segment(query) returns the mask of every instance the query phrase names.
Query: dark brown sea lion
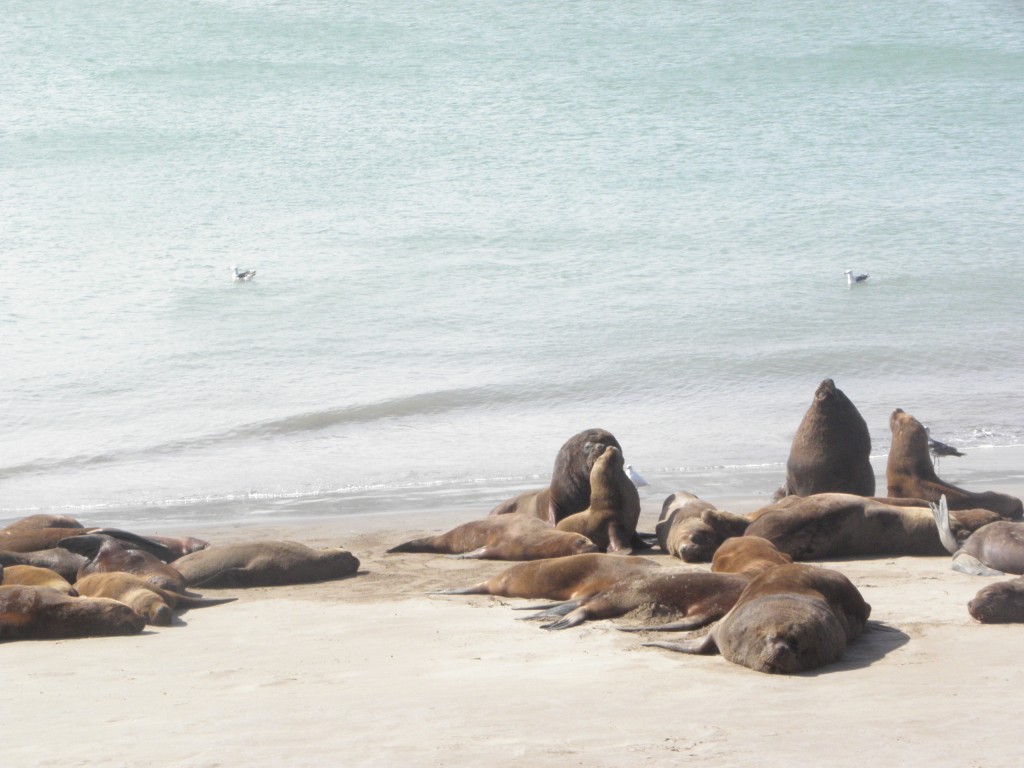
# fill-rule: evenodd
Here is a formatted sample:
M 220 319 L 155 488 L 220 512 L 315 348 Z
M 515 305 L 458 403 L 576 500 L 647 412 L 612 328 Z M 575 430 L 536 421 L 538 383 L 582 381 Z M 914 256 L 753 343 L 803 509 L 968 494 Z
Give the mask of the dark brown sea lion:
M 719 510 L 713 505 L 684 490 L 668 496 L 665 500 L 655 531 L 660 545 L 665 552 L 686 562 L 709 562 L 721 543 L 731 537 L 741 536 L 750 522 L 747 517 Z
M 543 611 L 530 617 L 531 620 L 554 620 L 541 626 L 546 629 L 559 630 L 575 626 L 589 620 L 615 618 L 632 614 L 648 619 L 671 618 L 676 620 L 659 625 L 622 628 L 628 631 L 644 631 L 649 630 L 680 631 L 696 629 L 722 617 L 731 609 L 751 579 L 733 574 L 717 574 L 698 569 L 673 568 L 652 570 L 618 582 L 593 595 L 546 607 Z
M 622 449 L 615 437 L 607 430 L 595 428 L 581 431 L 563 444 L 556 455 L 550 486 L 550 523 L 555 524 L 570 516 L 590 507 L 592 471 L 593 465 L 606 447 L 614 447 L 621 453 Z M 623 468 L 622 476 L 632 489 L 632 495 L 636 497 L 636 508 L 639 513 L 639 496 L 635 486 L 630 482 Z M 624 502 L 631 502 L 629 495 L 623 487 Z
M 712 572 L 741 574 L 752 578 L 770 568 L 793 563 L 792 557 L 779 551 L 777 547 L 769 541 L 761 537 L 744 535 L 731 538 L 723 542 L 713 556 L 711 568 Z
M 559 530 L 575 532 L 586 536 L 602 551 L 627 553 L 631 551 L 640 512 L 639 499 L 636 488 L 625 473 L 622 452 L 614 446 L 602 446 L 591 470 L 589 506 L 584 510 L 561 519 L 556 526 Z
M 811 405 L 797 429 L 787 462 L 787 474 L 785 483 L 775 494 L 776 499 L 789 495 L 805 496 L 819 493 L 834 492 L 870 496 L 875 493 L 875 476 L 869 460 L 871 441 L 866 423 L 855 406 L 831 379 L 825 379 L 818 387 Z
M 169 563 L 185 555 L 205 549 L 210 546 L 209 542 L 192 536 L 174 537 L 146 534 L 144 538 L 164 547 L 170 555 Z M 158 552 L 152 552 L 158 556 Z
M 56 572 L 71 584 L 75 581 L 80 567 L 89 560 L 85 557 L 60 547 L 22 553 L 0 550 L 0 565 L 31 565 L 49 569 Z
M 389 549 L 388 553 L 405 552 L 425 552 L 458 555 L 467 559 L 532 560 L 598 551 L 597 546 L 584 535 L 555 529 L 549 524 L 535 518 L 514 514 L 506 514 L 472 521 L 440 535 L 415 539 Z
M 57 639 L 100 636 L 137 634 L 145 628 L 145 619 L 123 604 L 113 600 L 76 597 L 70 597 L 48 587 L 22 586 L 0 586 L 0 640 L 41 639 Z
M 34 514 L 15 521 L 0 529 L 0 534 L 17 531 L 34 530 L 49 528 L 83 528 L 84 526 L 75 518 L 65 515 L 41 514 Z
M 488 514 L 494 516 L 509 514 L 516 514 L 539 519 L 550 524 L 551 515 L 550 508 L 550 487 L 525 491 L 497 505 Z
M 1024 576 L 1011 580 L 990 584 L 982 588 L 968 604 L 968 610 L 971 616 L 981 623 L 1024 623 Z
M 510 567 L 491 578 L 470 587 L 439 591 L 435 593 L 456 595 L 483 594 L 508 597 L 541 598 L 564 601 L 584 598 L 606 589 L 619 582 L 630 580 L 660 567 L 656 562 L 639 557 L 627 557 L 595 553 L 521 563 Z
M 58 546 L 62 540 L 80 536 L 103 535 L 120 540 L 125 547 L 147 551 L 166 562 L 174 558 L 172 553 L 163 545 L 146 537 L 127 531 L 111 528 L 79 528 L 46 527 L 17 529 L 0 533 L 0 549 L 7 551 L 22 552 L 30 552 L 48 549 Z
M 188 596 L 162 589 L 140 577 L 130 573 L 120 571 L 90 574 L 77 581 L 74 586 L 82 596 L 109 598 L 128 605 L 132 610 L 146 618 L 147 623 L 156 626 L 170 626 L 174 609 L 182 609 L 211 606 L 233 601 L 238 598 L 205 598 L 197 596 Z
M 94 573 L 121 571 L 134 574 L 165 590 L 181 593 L 187 592 L 186 580 L 178 570 L 146 551 L 128 548 L 120 541 L 111 537 L 99 534 L 89 534 L 61 540 L 60 546 L 85 556 L 89 559 L 79 570 L 77 579 L 81 580 L 84 576 Z
M 929 451 L 927 431 L 916 418 L 897 408 L 890 417 L 892 440 L 886 467 L 887 490 L 888 496 L 920 498 L 936 504 L 942 495 L 946 496 L 949 510 L 976 508 L 990 509 L 1007 519 L 1020 519 L 1024 513 L 1024 505 L 1019 498 L 991 491 L 977 493 L 968 491 L 943 481 L 936 475 Z
M 189 585 L 217 588 L 273 586 L 308 583 L 343 578 L 355 574 L 359 567 L 359 560 L 345 549 L 337 548 L 315 550 L 301 543 L 288 541 L 254 541 L 213 547 L 184 556 L 174 562 L 174 567 L 180 571 Z
M 838 571 L 799 564 L 777 566 L 761 573 L 746 587 L 733 608 L 705 637 L 683 643 L 654 643 L 646 644 L 686 653 L 713 653 L 716 649 L 729 661 L 761 672 L 788 674 L 817 668 L 839 659 L 847 644 L 862 633 L 870 613 L 870 608 L 853 584 Z
M 955 536 L 951 526 L 951 513 L 943 495 L 938 504 L 932 506 L 937 532 L 946 550 L 952 554 L 952 568 L 965 573 L 980 575 L 1024 574 L 1024 522 L 1000 520 L 981 526 L 962 541 Z
M 69 596 L 77 596 L 77 592 L 69 582 L 57 573 L 47 568 L 28 565 L 12 565 L 4 567 L 0 584 L 7 586 L 19 585 L 24 586 L 34 586 L 49 587 Z

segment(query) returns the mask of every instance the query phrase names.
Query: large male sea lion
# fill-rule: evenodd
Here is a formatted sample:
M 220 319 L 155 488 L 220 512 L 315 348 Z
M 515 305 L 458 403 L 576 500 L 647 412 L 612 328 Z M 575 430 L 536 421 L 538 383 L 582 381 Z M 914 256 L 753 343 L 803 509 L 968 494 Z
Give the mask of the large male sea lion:
M 789 674 L 819 667 L 839 659 L 848 643 L 860 635 L 870 614 L 870 608 L 853 584 L 838 571 L 799 564 L 788 564 L 768 569 L 751 581 L 728 614 L 703 638 L 682 643 L 650 643 L 646 644 L 686 653 L 703 654 L 718 651 L 728 660 L 760 672 Z
M 990 584 L 982 588 L 968 604 L 968 610 L 971 616 L 981 623 L 1024 623 L 1024 577 L 1019 577 L 1014 579 Z
M 186 580 L 179 571 L 156 556 L 144 550 L 131 549 L 118 540 L 108 536 L 99 534 L 89 534 L 61 540 L 60 546 L 85 556 L 89 560 L 79 569 L 78 579 L 90 574 L 120 571 L 131 573 L 141 577 L 161 588 L 172 592 L 185 593 L 187 589 Z
M 632 547 L 640 512 L 639 498 L 635 487 L 625 474 L 622 453 L 616 446 L 594 446 L 593 451 L 601 451 L 594 461 L 590 477 L 590 502 L 586 509 L 561 519 L 556 526 L 559 530 L 582 534 L 592 541 L 601 551 L 618 552 L 630 552 Z
M 793 563 L 793 558 L 782 552 L 771 542 L 758 536 L 748 536 L 744 535 L 727 539 L 714 553 L 710 571 L 718 573 L 732 573 L 753 577 L 770 568 Z
M 136 634 L 144 630 L 145 620 L 126 605 L 113 600 L 77 597 L 70 597 L 49 587 L 25 586 L 0 586 L 0 640 L 35 639 L 60 639 L 64 638 Z
M 0 584 L 7 586 L 19 585 L 24 586 L 35 586 L 48 587 L 69 596 L 77 596 L 77 592 L 69 582 L 57 573 L 47 568 L 28 565 L 11 565 L 3 568 Z
M 565 556 L 597 551 L 597 546 L 584 535 L 555 529 L 549 524 L 536 518 L 513 514 L 505 514 L 468 522 L 440 535 L 415 539 L 389 549 L 388 553 L 409 552 L 423 552 L 449 554 L 471 559 L 530 560 Z
M 355 574 L 359 567 L 359 560 L 348 551 L 340 548 L 332 548 L 315 550 L 301 543 L 288 541 L 253 541 L 211 547 L 185 556 L 175 561 L 174 566 L 183 576 L 189 585 L 216 588 L 272 586 L 309 583 L 342 578 Z
M 128 605 L 132 610 L 146 618 L 147 623 L 156 626 L 169 626 L 173 616 L 173 610 L 211 606 L 233 601 L 238 598 L 205 598 L 198 596 L 191 596 L 164 590 L 134 574 L 119 571 L 88 574 L 79 580 L 73 585 L 81 596 L 109 598 Z
M 922 499 L 936 504 L 942 495 L 946 496 L 948 506 L 950 510 L 977 508 L 989 509 L 1008 519 L 1020 519 L 1024 513 L 1024 505 L 1019 498 L 991 491 L 977 493 L 968 491 L 941 480 L 936 474 L 929 451 L 927 431 L 918 420 L 898 407 L 890 416 L 892 440 L 886 467 L 887 492 L 890 497 L 909 497 Z
M 794 437 L 787 463 L 786 481 L 775 494 L 776 499 L 789 495 L 805 496 L 818 493 L 835 492 L 871 496 L 875 490 L 875 476 L 869 460 L 871 445 L 870 435 L 865 421 L 855 406 L 831 379 L 824 379 L 817 388 L 812 404 L 804 416 Z
M 1024 574 L 1024 522 L 1000 520 L 983 525 L 961 541 L 955 536 L 951 524 L 951 516 L 945 496 L 941 496 L 938 504 L 932 505 L 937 532 L 944 547 L 952 556 L 952 568 L 965 573 L 980 575 Z
M 742 535 L 749 523 L 747 517 L 719 510 L 712 504 L 684 490 L 670 495 L 665 499 L 655 531 L 659 544 L 665 552 L 686 562 L 709 562 L 721 543 L 728 538 Z

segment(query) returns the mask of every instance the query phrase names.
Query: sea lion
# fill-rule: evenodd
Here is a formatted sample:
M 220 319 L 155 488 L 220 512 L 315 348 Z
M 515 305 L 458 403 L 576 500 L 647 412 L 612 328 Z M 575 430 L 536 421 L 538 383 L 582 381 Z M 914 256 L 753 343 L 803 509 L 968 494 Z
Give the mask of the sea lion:
M 308 583 L 343 578 L 355 574 L 359 567 L 359 560 L 348 551 L 340 548 L 314 550 L 304 544 L 288 541 L 254 541 L 225 545 L 220 545 L 187 555 L 174 562 L 174 566 L 183 576 L 189 585 L 216 588 L 274 586 Z
M 209 542 L 192 536 L 174 537 L 146 534 L 144 538 L 157 544 L 164 548 L 168 554 L 169 558 L 166 562 L 171 562 L 185 555 L 205 549 L 210 546 Z M 154 551 L 153 554 L 161 555 Z
M 0 534 L 17 531 L 34 530 L 49 528 L 81 528 L 85 527 L 76 519 L 67 515 L 39 514 L 33 514 L 15 521 L 0 529 Z
M 887 494 L 892 497 L 915 497 L 937 504 L 941 495 L 946 495 L 949 510 L 976 508 L 990 509 L 1007 519 L 1020 519 L 1024 513 L 1024 505 L 1019 498 L 991 491 L 977 493 L 968 491 L 941 480 L 936 474 L 929 451 L 927 430 L 916 418 L 898 408 L 891 413 L 890 422 L 892 441 L 886 466 Z
M 146 537 L 131 532 L 113 528 L 81 528 L 43 527 L 37 528 L 14 529 L 6 532 L 0 531 L 0 549 L 7 551 L 22 552 L 38 551 L 57 547 L 62 540 L 81 536 L 102 535 L 117 539 L 126 547 L 146 551 L 167 562 L 173 559 L 173 554 L 163 545 Z
M 124 543 L 109 536 L 98 534 L 88 534 L 59 541 L 60 546 L 85 556 L 89 559 L 79 570 L 77 577 L 78 581 L 88 574 L 121 571 L 134 574 L 165 590 L 185 594 L 187 590 L 186 580 L 178 570 L 147 551 L 127 548 Z
M 705 637 L 681 643 L 650 643 L 644 644 L 686 653 L 713 653 L 716 649 L 729 661 L 761 672 L 787 674 L 814 669 L 839 659 L 848 643 L 860 635 L 870 614 L 870 608 L 854 585 L 842 574 L 833 570 L 800 564 L 788 564 L 768 569 L 752 580 L 739 597 L 734 607 Z
M 89 560 L 81 555 L 60 547 L 54 548 L 28 552 L 11 552 L 0 549 L 0 565 L 31 565 L 49 569 L 57 573 L 71 584 L 75 581 L 80 567 Z
M 955 536 L 951 526 L 950 513 L 944 494 L 937 505 L 931 505 L 939 538 L 946 549 L 952 556 L 952 569 L 966 573 L 976 575 L 1024 574 L 1024 522 L 1000 520 L 982 526 L 961 541 Z
M 4 567 L 0 584 L 7 586 L 17 585 L 24 586 L 39 586 L 52 588 L 66 595 L 74 597 L 79 594 L 69 582 L 57 573 L 47 568 L 28 565 L 11 565 Z
M 830 493 L 801 497 L 790 496 L 751 514 L 751 522 L 744 535 L 761 537 L 771 542 L 781 551 L 799 561 L 852 556 L 893 555 L 943 555 L 946 550 L 939 538 L 931 510 L 925 507 L 909 507 L 884 504 L 869 498 L 847 494 Z
M 77 581 L 74 586 L 80 595 L 87 597 L 100 597 L 114 599 L 129 606 L 137 613 L 146 618 L 147 624 L 158 626 L 169 626 L 173 616 L 172 610 L 211 606 L 233 601 L 238 598 L 205 598 L 198 596 L 190 596 L 164 590 L 138 576 L 125 572 L 102 572 L 87 575 Z
M 550 524 L 551 515 L 550 508 L 550 487 L 525 491 L 495 506 L 488 514 L 492 516 L 511 514 L 517 514 L 522 516 L 533 517 Z
M 1024 577 L 1019 577 L 1014 579 L 990 584 L 982 588 L 968 604 L 968 610 L 971 616 L 981 623 L 1024 623 Z
M 621 446 L 611 433 L 604 429 L 594 428 L 581 431 L 572 437 L 562 445 L 556 456 L 549 488 L 550 494 L 549 508 L 550 512 L 549 522 L 556 524 L 567 517 L 587 509 L 591 501 L 592 468 L 595 462 L 602 454 L 605 447 L 614 447 L 621 453 Z M 622 468 L 622 477 L 632 489 L 632 495 L 622 488 L 623 503 L 631 504 L 634 496 L 636 509 L 639 515 L 639 494 Z
M 532 517 L 513 514 L 506 514 L 472 521 L 459 526 L 444 534 L 411 540 L 388 550 L 389 553 L 406 552 L 426 552 L 457 555 L 467 559 L 532 560 L 598 551 L 597 546 L 584 535 L 555 529 L 547 523 Z
M 543 611 L 527 618 L 534 620 L 554 620 L 541 626 L 546 629 L 559 630 L 579 625 L 585 621 L 620 617 L 629 614 L 642 614 L 645 618 L 678 617 L 675 621 L 659 625 L 621 628 L 627 631 L 680 631 L 696 629 L 722 617 L 731 609 L 751 579 L 741 575 L 710 573 L 701 569 L 672 568 L 652 570 L 619 581 L 592 595 L 544 607 Z
M 659 544 L 665 552 L 686 562 L 709 562 L 721 543 L 731 537 L 741 536 L 750 522 L 747 517 L 719 510 L 712 504 L 684 491 L 679 491 L 665 498 L 655 531 Z
M 656 562 L 640 557 L 626 557 L 595 553 L 521 563 L 510 567 L 491 578 L 469 587 L 437 591 L 435 594 L 461 595 L 480 594 L 509 597 L 540 598 L 563 601 L 583 598 L 597 593 L 621 581 L 627 581 L 660 567 Z
M 773 543 L 761 537 L 744 535 L 731 538 L 724 541 L 714 554 L 710 571 L 718 573 L 733 573 L 753 577 L 770 568 L 793 563 L 792 557 L 779 551 Z
M 625 474 L 622 452 L 615 446 L 593 446 L 592 451 L 601 451 L 594 461 L 590 477 L 590 502 L 588 508 L 560 520 L 556 526 L 558 530 L 582 534 L 592 541 L 602 551 L 627 553 L 631 551 L 640 512 L 639 498 L 635 487 Z M 626 492 L 627 485 L 632 494 Z
M 820 493 L 833 492 L 872 496 L 875 491 L 875 477 L 870 462 L 871 441 L 866 422 L 852 402 L 835 385 L 832 379 L 825 379 L 817 387 L 812 404 L 805 414 L 794 437 L 787 462 L 786 480 L 774 496 L 776 500 L 787 495 L 807 496 Z
M 57 639 L 100 636 L 137 634 L 145 628 L 145 619 L 127 606 L 117 601 L 99 598 L 70 597 L 49 587 L 23 586 L 0 586 L 0 640 L 37 639 Z

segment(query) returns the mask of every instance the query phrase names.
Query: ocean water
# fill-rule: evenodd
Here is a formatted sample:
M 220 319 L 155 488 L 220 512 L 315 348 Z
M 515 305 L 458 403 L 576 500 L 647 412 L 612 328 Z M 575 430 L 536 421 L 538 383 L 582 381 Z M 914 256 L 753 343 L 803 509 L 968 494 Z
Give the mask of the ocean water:
M 665 490 L 768 494 L 781 481 L 790 441 L 819 381 L 831 376 L 866 417 L 883 477 L 891 409 L 901 406 L 980 463 L 1024 442 L 1024 322 L 1021 317 L 1024 174 L 1024 8 L 1012 0 L 689 2 L 251 1 L 38 3 L 7 0 L 0 32 L 0 518 L 63 509 L 87 520 L 163 522 L 376 512 L 473 500 L 484 510 L 517 489 L 545 484 L 560 443 L 581 429 L 599 425 L 616 433 L 629 460 Z M 232 282 L 231 265 L 258 270 L 251 283 Z M 867 283 L 848 289 L 845 269 L 870 273 Z

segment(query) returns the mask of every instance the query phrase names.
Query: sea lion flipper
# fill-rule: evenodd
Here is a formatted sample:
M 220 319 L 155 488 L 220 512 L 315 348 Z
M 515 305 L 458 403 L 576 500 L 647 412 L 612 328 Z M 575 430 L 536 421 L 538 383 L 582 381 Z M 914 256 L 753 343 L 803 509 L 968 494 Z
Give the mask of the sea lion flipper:
M 487 559 L 491 552 L 488 546 L 484 545 L 473 550 L 450 556 L 454 559 Z
M 930 504 L 936 523 L 939 537 L 943 545 L 950 554 L 955 554 L 960 547 L 960 543 L 956 539 L 951 527 L 949 511 L 945 494 L 941 494 L 938 504 Z
M 433 552 L 433 541 L 435 537 L 426 537 L 408 541 L 386 550 L 386 553 L 410 553 Z
M 583 623 L 587 620 L 588 616 L 586 609 L 583 607 L 579 607 L 569 613 L 562 618 L 552 623 L 541 625 L 541 629 L 556 631 L 573 627 Z
M 582 600 L 571 600 L 563 602 L 552 604 L 542 611 L 519 619 L 525 621 L 542 621 L 554 618 L 560 618 L 565 616 L 580 607 Z
M 713 654 L 718 650 L 714 639 L 713 632 L 703 637 L 679 643 L 657 642 L 645 643 L 641 644 L 647 647 L 658 647 L 677 652 L 692 654 Z
M 705 615 L 700 615 L 660 625 L 631 626 L 625 627 L 617 627 L 618 631 L 629 632 L 654 631 L 692 631 L 707 625 L 713 619 Z
M 432 590 L 427 592 L 427 594 L 434 595 L 461 595 L 484 594 L 488 594 L 485 584 L 477 584 L 469 587 L 448 589 L 440 590 Z
M 986 576 L 1002 576 L 1006 575 L 1004 572 L 990 568 L 974 557 L 963 552 L 959 552 L 954 555 L 951 564 L 951 569 L 971 575 Z

